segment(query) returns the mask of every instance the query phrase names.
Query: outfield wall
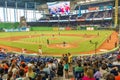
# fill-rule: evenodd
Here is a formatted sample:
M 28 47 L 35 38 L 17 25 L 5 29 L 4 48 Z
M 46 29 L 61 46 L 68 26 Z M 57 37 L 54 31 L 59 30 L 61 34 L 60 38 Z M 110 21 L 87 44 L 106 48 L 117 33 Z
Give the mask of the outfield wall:
M 74 28 L 68 26 L 66 27 L 48 27 L 44 26 L 46 27 L 42 26 L 38 26 L 36 27 L 30 27 L 30 30 L 33 31 L 43 31 L 47 30 L 45 31 L 56 30 L 54 31 L 61 30 L 97 30 L 97 26 L 85 26 L 79 27 L 81 26 Z
M 30 31 L 44 31 L 57 30 L 112 30 L 110 29 L 114 30 L 113 29 L 109 27 L 110 28 L 104 28 L 96 26 L 71 26 L 73 27 L 65 26 L 67 27 L 58 26 L 60 27 L 56 26 L 57 27 L 53 26 L 55 27 L 51 26 L 30 26 Z M 4 29 L 18 29 L 19 28 L 18 25 L 19 27 L 19 23 L 18 22 L 14 23 L 5 23 L 1 22 L 0 25 L 0 31 L 4 31 Z M 43 24 L 47 25 L 50 23 L 46 24 L 48 23 L 44 23 Z M 32 24 L 35 25 L 35 23 Z M 39 24 L 38 23 L 38 25 L 39 25 Z M 19 31 L 20 30 L 18 30 L 18 31 Z
M 53 27 L 46 27 L 42 26 L 42 27 L 37 26 L 35 27 L 30 27 L 30 30 L 33 31 L 48 31 L 53 30 Z

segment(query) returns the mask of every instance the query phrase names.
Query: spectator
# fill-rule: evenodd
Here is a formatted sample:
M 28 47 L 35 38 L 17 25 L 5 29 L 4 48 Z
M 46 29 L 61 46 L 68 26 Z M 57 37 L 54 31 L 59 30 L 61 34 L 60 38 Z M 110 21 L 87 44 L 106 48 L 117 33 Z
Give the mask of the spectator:
M 64 69 L 63 65 L 63 61 L 61 61 L 58 63 L 57 74 L 60 79 L 63 79 L 60 77 L 63 77 L 63 67 Z
M 7 79 L 8 80 L 12 80 L 12 72 L 8 72 Z
M 32 67 L 30 65 L 28 68 L 28 72 L 26 73 L 26 77 L 29 77 L 30 79 L 34 79 L 36 75 L 35 71 L 34 73 Z
M 115 80 L 120 80 L 120 70 L 118 70 L 118 74 L 119 75 L 115 76 Z
M 44 68 L 44 64 L 41 64 L 40 67 L 40 72 L 37 74 L 41 76 L 42 80 L 46 80 L 48 78 L 48 74 L 43 70 Z
M 64 61 L 68 62 L 68 56 L 69 55 L 65 54 L 64 59 Z
M 44 68 L 43 71 L 45 71 L 49 76 L 50 74 L 50 69 L 48 67 L 48 63 L 46 63 Z
M 0 67 L 0 79 L 2 79 L 2 77 L 4 74 L 4 68 Z
M 15 79 L 18 73 L 18 69 L 19 70 L 15 63 L 13 63 L 10 67 L 8 71 L 8 72 L 12 73 L 12 77 L 10 78 Z
M 83 72 L 84 70 L 82 66 L 81 65 L 80 61 L 77 61 L 77 66 L 75 68 L 75 72 Z
M 92 75 L 94 74 L 92 69 L 88 69 L 86 74 L 88 75 L 86 76 L 85 76 L 81 79 L 84 80 L 95 80 L 94 76 Z
M 36 75 L 38 76 L 34 79 L 37 80 L 42 80 L 42 79 L 41 75 Z
M 83 67 L 82 67 L 80 62 L 82 61 L 78 60 L 77 62 L 77 66 L 76 66 L 74 71 L 76 71 L 74 73 L 75 77 L 77 80 L 82 78 L 83 77 L 83 73 L 84 73 Z
M 115 76 L 119 75 L 118 74 L 118 69 L 115 65 L 115 68 L 114 66 L 110 72 L 112 74 Z
M 117 60 L 113 62 L 113 66 L 117 66 L 119 70 L 120 68 L 120 51 L 119 54 L 117 56 Z
M 115 76 L 112 74 L 108 74 L 106 80 L 115 80 Z
M 106 64 L 102 64 L 101 69 L 100 67 L 100 71 L 102 78 L 101 76 L 101 80 L 106 80 L 106 78 L 109 73 L 107 69 L 107 65 Z
M 101 78 L 102 77 L 100 72 L 99 69 L 95 72 L 94 77 L 96 80 L 100 80 Z
M 25 77 L 25 74 L 23 69 L 22 69 L 20 70 L 19 71 L 19 75 L 20 77 L 15 80 L 29 80 L 29 78 Z
M 67 61 L 64 61 L 64 66 L 65 78 L 68 78 L 69 74 L 68 75 L 69 65 Z
M 72 56 L 69 52 L 68 54 L 68 58 L 69 68 L 70 66 L 69 71 L 72 71 Z

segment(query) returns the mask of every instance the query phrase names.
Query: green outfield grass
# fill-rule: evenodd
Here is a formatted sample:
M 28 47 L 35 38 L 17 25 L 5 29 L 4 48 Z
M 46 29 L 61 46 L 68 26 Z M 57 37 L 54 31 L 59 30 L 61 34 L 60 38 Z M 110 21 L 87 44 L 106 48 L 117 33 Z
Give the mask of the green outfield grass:
M 106 31 L 102 30 L 102 31 L 98 31 L 96 30 L 96 31 L 79 31 L 79 30 L 78 31 L 30 31 L 30 32 L 7 32 L 5 33 L 5 32 L 2 32 L 0 33 L 0 38 L 13 37 L 13 36 L 25 36 L 26 35 L 28 36 L 28 38 L 24 38 L 19 40 L 16 40 L 16 41 L 5 41 L 5 40 L 0 40 L 0 44 L 8 45 L 8 46 L 17 47 L 17 48 L 25 48 L 29 50 L 35 51 L 38 52 L 38 47 L 39 45 L 42 45 L 43 54 L 45 52 L 45 53 L 49 53 L 49 54 L 56 53 L 56 54 L 63 54 L 63 53 L 71 52 L 71 53 L 86 52 L 86 51 L 91 51 L 91 50 L 94 50 L 94 45 L 93 44 L 90 44 L 90 42 L 89 41 L 92 40 L 93 42 L 96 42 L 96 41 L 98 42 L 98 46 L 97 47 L 99 47 L 107 38 L 112 33 L 112 31 L 107 31 L 105 30 Z M 77 44 L 78 46 L 74 48 L 68 48 L 68 49 L 64 49 L 62 48 L 62 49 L 58 49 L 58 48 L 49 48 L 47 47 L 46 42 L 48 42 L 46 41 L 48 38 L 50 39 L 53 38 L 52 36 L 37 36 L 37 37 L 30 38 L 30 35 L 41 35 L 41 34 L 49 34 L 49 35 L 55 34 L 55 35 L 58 35 L 58 36 L 56 36 L 54 38 L 57 38 L 55 40 L 50 40 L 50 44 L 55 44 L 55 43 L 62 43 L 63 41 L 66 41 L 67 43 L 74 43 Z M 95 38 L 93 37 L 93 38 L 87 38 L 87 37 L 83 37 L 83 36 L 60 36 L 58 34 L 60 32 L 60 34 L 81 34 L 81 35 L 87 34 L 87 35 L 97 35 L 98 33 L 99 32 L 100 36 L 98 36 Z

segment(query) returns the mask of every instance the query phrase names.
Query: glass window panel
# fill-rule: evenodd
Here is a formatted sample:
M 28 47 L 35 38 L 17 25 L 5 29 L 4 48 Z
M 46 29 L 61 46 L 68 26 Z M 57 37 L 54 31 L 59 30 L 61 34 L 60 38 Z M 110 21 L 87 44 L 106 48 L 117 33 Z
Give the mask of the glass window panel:
M 3 9 L 4 8 L 0 7 L 0 22 L 4 22 L 4 16 Z
M 37 11 L 36 14 L 36 20 L 39 20 L 42 16 L 43 18 L 43 15 Z
M 10 10 L 12 9 L 8 8 L 7 9 L 7 21 L 10 22 L 11 22 L 11 11 Z

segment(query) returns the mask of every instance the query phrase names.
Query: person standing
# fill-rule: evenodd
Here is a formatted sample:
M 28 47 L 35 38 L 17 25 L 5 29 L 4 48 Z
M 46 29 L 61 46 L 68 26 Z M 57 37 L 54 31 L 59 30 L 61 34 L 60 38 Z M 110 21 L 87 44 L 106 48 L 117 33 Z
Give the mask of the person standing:
M 64 79 L 62 78 L 63 76 L 63 67 L 64 69 L 63 65 L 63 61 L 60 61 L 58 64 L 57 73 L 59 80 L 63 79 L 62 80 Z
M 47 39 L 47 45 L 49 45 L 49 39 Z
M 60 32 L 58 34 L 60 37 Z
M 22 48 L 22 53 L 25 54 L 27 50 L 24 48 Z
M 42 55 L 42 46 L 40 44 L 39 49 L 38 51 L 40 55 Z
M 64 68 L 65 78 L 68 79 L 69 77 L 69 73 L 68 75 L 69 71 L 69 66 L 68 61 L 65 61 L 64 59 Z
M 63 45 L 65 48 L 66 44 L 66 43 L 67 42 L 63 41 Z
M 115 43 L 115 47 L 117 47 L 117 40 Z
M 98 31 L 97 36 L 99 36 L 99 32 Z
M 72 71 L 72 56 L 68 51 L 68 59 L 69 67 L 70 65 L 69 71 Z

